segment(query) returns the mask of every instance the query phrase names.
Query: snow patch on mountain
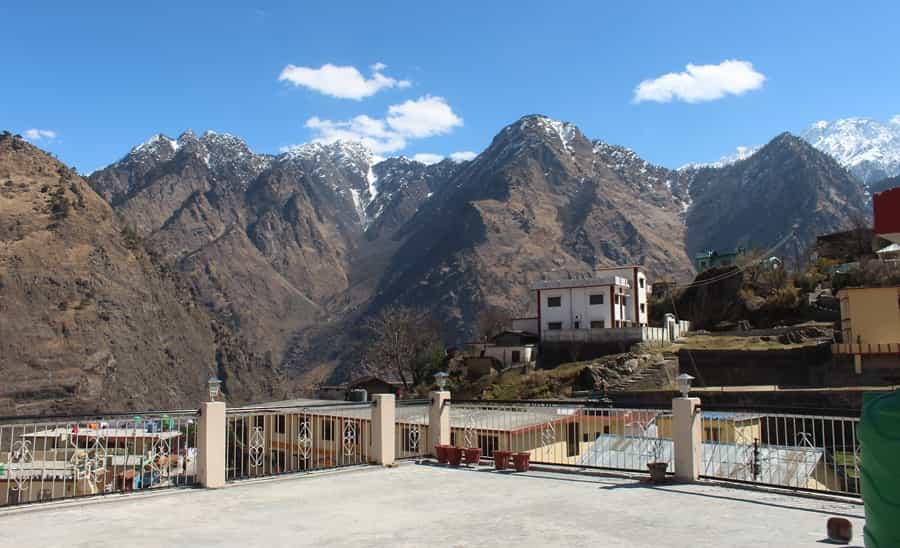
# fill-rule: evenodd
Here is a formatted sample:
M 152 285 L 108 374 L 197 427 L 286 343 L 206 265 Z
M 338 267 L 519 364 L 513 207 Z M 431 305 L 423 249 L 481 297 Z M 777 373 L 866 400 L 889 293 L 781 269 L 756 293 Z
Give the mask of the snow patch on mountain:
M 748 158 L 757 152 L 763 145 L 753 145 L 751 146 L 737 146 L 734 153 L 723 156 L 716 161 L 707 163 L 693 163 L 687 164 L 678 168 L 679 171 L 694 169 L 711 168 L 721 168 L 726 166 Z

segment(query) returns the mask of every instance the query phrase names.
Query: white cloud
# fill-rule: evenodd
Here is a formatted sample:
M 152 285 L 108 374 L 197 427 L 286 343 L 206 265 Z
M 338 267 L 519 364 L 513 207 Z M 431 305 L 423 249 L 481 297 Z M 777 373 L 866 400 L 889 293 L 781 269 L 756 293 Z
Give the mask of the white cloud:
M 57 138 L 57 133 L 53 130 L 32 128 L 24 131 L 23 134 L 25 138 L 31 141 L 37 141 L 44 140 L 51 141 Z
M 459 151 L 450 154 L 449 157 L 452 160 L 456 162 L 468 161 L 474 159 L 477 155 L 477 153 L 472 151 Z
M 891 123 L 896 125 L 900 125 L 900 114 L 893 116 L 890 120 Z
M 355 141 L 360 142 L 367 146 L 373 153 L 380 154 L 395 152 L 406 147 L 406 139 L 392 131 L 386 128 L 384 120 L 371 118 L 365 115 L 359 115 L 349 120 L 343 121 L 335 121 L 313 117 L 306 121 L 306 127 L 315 131 L 314 142 L 331 143 L 337 141 Z
M 430 153 L 419 153 L 414 155 L 412 159 L 419 162 L 429 165 L 442 161 L 444 158 L 442 155 Z
M 337 121 L 312 117 L 304 124 L 314 132 L 313 141 L 328 143 L 340 140 L 361 142 L 377 154 L 385 154 L 402 150 L 410 140 L 448 133 L 454 128 L 463 124 L 463 120 L 453 112 L 449 104 L 441 97 L 424 96 L 414 100 L 408 100 L 401 104 L 390 106 L 384 119 L 360 115 L 350 119 Z
M 754 70 L 752 63 L 739 60 L 727 60 L 717 65 L 700 65 L 688 64 L 685 72 L 665 74 L 657 78 L 643 81 L 635 88 L 634 103 L 649 101 L 664 103 L 679 100 L 689 103 L 693 103 L 716 100 L 728 95 L 740 95 L 749 91 L 761 88 L 766 78 L 763 74 Z
M 376 63 L 371 66 L 372 76 L 368 79 L 356 68 L 352 66 L 338 66 L 330 64 L 326 64 L 319 68 L 301 67 L 290 64 L 283 69 L 279 76 L 279 81 L 286 81 L 296 86 L 301 86 L 337 98 L 360 100 L 373 95 L 383 89 L 408 87 L 412 84 L 407 80 L 400 80 L 384 75 L 383 71 L 386 66 L 382 63 Z
M 454 113 L 444 98 L 426 95 L 415 100 L 408 100 L 401 104 L 389 106 L 386 122 L 394 130 L 404 136 L 418 138 L 448 133 L 452 128 L 463 125 L 463 120 Z

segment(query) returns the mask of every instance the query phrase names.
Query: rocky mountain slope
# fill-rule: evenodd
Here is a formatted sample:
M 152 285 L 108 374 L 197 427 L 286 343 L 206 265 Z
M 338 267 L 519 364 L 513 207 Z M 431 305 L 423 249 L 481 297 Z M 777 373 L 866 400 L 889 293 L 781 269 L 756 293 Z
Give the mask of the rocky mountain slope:
M 873 195 L 880 192 L 893 188 L 900 187 L 900 176 L 897 176 L 874 182 L 869 185 L 870 191 Z
M 161 256 L 189 279 L 197 296 L 215 315 L 246 336 L 258 353 L 269 352 L 278 363 L 291 347 L 304 345 L 310 336 L 345 318 L 369 299 L 397 244 L 391 238 L 458 164 L 448 161 L 429 166 L 397 157 L 373 166 L 373 154 L 357 143 L 306 144 L 276 156 L 256 155 L 237 137 L 208 131 L 199 137 L 189 130 L 176 139 L 158 135 L 131 150 L 122 160 L 91 175 L 90 182 Z
M 576 126 L 538 115 L 522 117 L 499 132 L 488 148 L 472 161 L 426 164 L 395 157 L 377 163 L 366 149 L 355 143 L 306 144 L 276 156 L 255 154 L 237 137 L 208 132 L 198 137 L 190 131 L 175 139 L 157 135 L 109 167 L 91 175 L 90 182 L 173 269 L 187 276 L 199 301 L 226 325 L 245 335 L 254 349 L 285 365 L 297 386 L 349 377 L 357 372 L 363 320 L 387 305 L 401 303 L 427 308 L 444 323 L 447 342 L 460 342 L 472 335 L 478 313 L 489 304 L 520 313 L 529 305 L 529 285 L 547 271 L 557 269 L 586 270 L 594 266 L 645 263 L 654 275 L 688 279 L 694 274 L 690 254 L 702 249 L 727 249 L 743 243 L 767 248 L 797 226 L 797 248 L 812 241 L 816 234 L 845 226 L 851 217 L 864 213 L 862 189 L 838 163 L 795 137 L 785 134 L 741 161 L 719 167 L 672 170 L 650 164 L 629 149 L 586 138 Z
M 0 413 L 89 412 L 194 406 L 204 397 L 206 380 L 212 373 L 222 377 L 230 401 L 241 402 L 276 396 L 282 391 L 282 374 L 272 360 L 249 351 L 244 341 L 200 306 L 179 276 L 144 250 L 139 235 L 120 222 L 112 208 L 74 171 L 16 136 L 0 134 L 0 374 L 5 379 L 0 388 Z M 119 186 L 109 185 L 110 196 L 141 192 L 140 176 L 119 178 Z
M 685 230 L 681 217 L 684 202 L 674 191 L 674 172 L 650 166 L 627 150 L 588 140 L 575 126 L 535 115 L 525 117 L 501 130 L 489 147 L 441 186 L 399 233 L 405 238 L 380 284 L 371 310 L 396 302 L 431 306 L 448 327 L 448 334 L 470 334 L 478 312 L 488 304 L 522 312 L 528 301 L 530 284 L 552 269 L 588 270 L 594 266 L 635 263 L 645 264 L 657 274 L 690 275 L 691 266 L 682 244 Z
M 689 186 L 693 202 L 686 219 L 687 229 L 686 248 L 691 254 L 708 249 L 731 249 L 738 245 L 767 248 L 790 234 L 796 224 L 796 240 L 791 241 L 791 247 L 779 249 L 780 254 L 802 253 L 817 235 L 850 227 L 852 218 L 865 219 L 869 216 L 864 192 L 858 183 L 831 157 L 819 151 L 803 140 L 784 132 L 748 158 L 720 168 L 703 168 L 679 172 Z

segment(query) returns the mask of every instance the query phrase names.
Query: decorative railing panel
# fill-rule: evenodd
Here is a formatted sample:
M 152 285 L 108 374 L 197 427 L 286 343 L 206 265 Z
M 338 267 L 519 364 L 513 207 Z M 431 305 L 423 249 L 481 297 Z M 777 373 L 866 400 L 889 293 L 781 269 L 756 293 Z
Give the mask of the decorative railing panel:
M 655 461 L 667 462 L 672 473 L 671 414 L 669 410 L 620 408 L 605 407 L 595 402 L 497 402 L 456 400 L 452 402 L 450 410 L 451 444 L 462 447 L 481 447 L 484 457 L 489 457 L 497 450 L 528 452 L 532 463 L 647 472 L 647 463 Z
M 32 419 L 10 417 L 0 420 L 0 506 L 39 502 L 112 493 L 127 493 L 165 487 L 193 485 L 197 483 L 197 412 L 192 410 L 133 414 Z
M 395 456 L 399 459 L 421 458 L 433 453 L 433 448 L 429 447 L 429 423 L 430 403 L 426 401 L 409 401 L 399 400 L 396 405 L 395 416 Z
M 282 406 L 228 409 L 226 421 L 226 480 L 234 480 L 332 468 L 368 463 L 370 455 L 372 403 L 336 403 L 304 406 Z
M 805 414 L 788 414 L 763 411 L 702 411 L 703 442 L 703 473 L 704 477 L 796 489 L 858 496 L 860 451 L 857 435 L 859 418 L 851 417 Z

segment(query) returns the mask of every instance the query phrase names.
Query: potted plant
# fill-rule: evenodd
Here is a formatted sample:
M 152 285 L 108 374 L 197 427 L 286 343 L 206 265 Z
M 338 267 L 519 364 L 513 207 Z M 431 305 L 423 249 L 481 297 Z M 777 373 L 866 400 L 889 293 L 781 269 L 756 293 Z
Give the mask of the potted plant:
M 647 465 L 650 475 L 650 481 L 654 483 L 662 483 L 666 481 L 666 473 L 668 466 L 668 462 L 659 460 L 663 457 L 663 444 L 661 439 L 657 439 L 652 442 L 650 450 L 650 460 Z
M 478 465 L 482 454 L 482 448 L 465 448 L 465 457 L 467 465 Z
M 462 448 L 461 448 L 451 446 L 446 448 L 447 456 L 448 461 L 451 466 L 459 466 L 461 462 L 463 454 Z
M 513 453 L 511 451 L 495 450 L 492 455 L 494 460 L 495 469 L 500 470 L 504 470 L 509 468 L 509 463 Z
M 515 470 L 518 472 L 527 472 L 529 469 L 529 465 L 530 453 L 526 452 L 517 452 L 512 455 Z
M 450 446 L 443 444 L 435 445 L 435 455 L 439 464 L 446 464 L 448 461 L 448 449 Z

